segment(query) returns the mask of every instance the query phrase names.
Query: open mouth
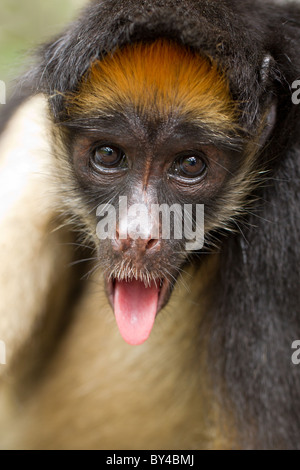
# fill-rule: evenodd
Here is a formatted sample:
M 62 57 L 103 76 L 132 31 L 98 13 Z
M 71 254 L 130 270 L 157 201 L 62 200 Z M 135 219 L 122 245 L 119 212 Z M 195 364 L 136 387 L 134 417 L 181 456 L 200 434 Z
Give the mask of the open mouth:
M 124 340 L 131 345 L 139 345 L 145 342 L 148 338 L 154 325 L 155 319 L 158 313 L 167 303 L 170 297 L 172 289 L 172 285 L 166 278 L 153 280 L 146 285 L 144 281 L 137 279 L 128 279 L 118 280 L 114 278 L 107 278 L 105 284 L 107 295 L 113 309 L 119 330 Z

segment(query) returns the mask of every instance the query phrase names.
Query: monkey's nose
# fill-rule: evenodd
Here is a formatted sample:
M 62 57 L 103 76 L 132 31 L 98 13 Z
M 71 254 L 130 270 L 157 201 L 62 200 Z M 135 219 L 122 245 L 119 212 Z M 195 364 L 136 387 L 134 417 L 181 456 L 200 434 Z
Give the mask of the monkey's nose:
M 129 236 L 124 239 L 120 238 L 119 232 L 116 230 L 116 237 L 112 241 L 112 245 L 115 251 L 123 252 L 131 251 L 136 254 L 140 253 L 144 253 L 150 251 L 154 253 L 160 251 L 161 247 L 161 243 L 160 239 L 155 239 L 151 237 L 151 235 L 141 238 L 132 238 Z

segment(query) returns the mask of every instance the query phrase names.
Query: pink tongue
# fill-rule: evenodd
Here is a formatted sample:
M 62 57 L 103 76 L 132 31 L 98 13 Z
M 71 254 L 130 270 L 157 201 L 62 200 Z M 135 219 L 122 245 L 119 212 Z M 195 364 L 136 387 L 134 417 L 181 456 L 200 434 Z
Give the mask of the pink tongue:
M 114 308 L 117 324 L 120 332 L 124 340 L 131 345 L 139 345 L 146 341 L 150 334 L 156 317 L 159 291 L 153 282 L 151 286 L 146 288 L 143 282 L 135 280 L 132 281 L 116 281 L 114 296 Z

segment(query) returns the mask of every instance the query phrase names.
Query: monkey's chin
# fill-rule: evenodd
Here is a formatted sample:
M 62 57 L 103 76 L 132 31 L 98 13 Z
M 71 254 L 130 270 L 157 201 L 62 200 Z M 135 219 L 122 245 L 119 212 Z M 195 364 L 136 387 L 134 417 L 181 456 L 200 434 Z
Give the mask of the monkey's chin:
M 141 345 L 147 340 L 152 330 L 157 314 L 167 303 L 171 295 L 172 287 L 169 281 L 165 279 L 150 282 L 147 286 L 142 280 L 131 279 L 133 280 L 128 280 L 106 279 L 105 287 L 107 295 L 115 315 L 116 321 L 121 335 L 126 342 L 131 345 Z

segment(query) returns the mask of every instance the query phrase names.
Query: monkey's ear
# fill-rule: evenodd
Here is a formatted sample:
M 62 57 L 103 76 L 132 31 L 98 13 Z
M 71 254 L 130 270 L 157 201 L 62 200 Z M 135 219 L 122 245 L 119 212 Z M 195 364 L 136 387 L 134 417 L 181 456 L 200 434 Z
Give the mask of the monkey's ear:
M 266 95 L 265 102 L 263 109 L 265 109 L 264 113 L 262 117 L 263 123 L 263 128 L 260 134 L 259 143 L 260 147 L 264 146 L 271 134 L 275 126 L 277 114 L 277 100 L 270 91 L 271 84 L 275 61 L 271 55 L 269 54 L 264 56 L 261 66 L 259 76 L 259 80 L 263 95 Z
M 262 149 L 266 143 L 271 135 L 276 123 L 277 111 L 277 106 L 276 102 L 273 102 L 268 108 L 263 118 L 263 128 L 260 134 L 259 141 L 259 145 Z
M 272 56 L 271 54 L 266 54 L 263 59 L 260 70 L 260 82 L 262 86 L 266 86 L 269 80 L 272 68 L 274 67 L 275 61 Z

